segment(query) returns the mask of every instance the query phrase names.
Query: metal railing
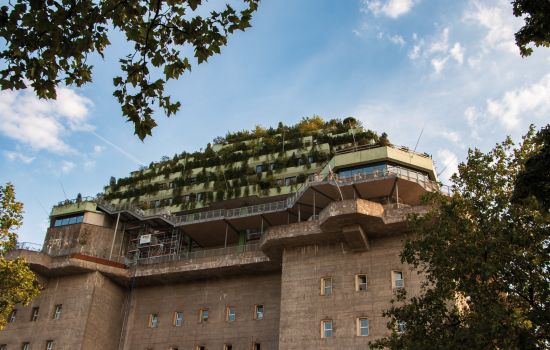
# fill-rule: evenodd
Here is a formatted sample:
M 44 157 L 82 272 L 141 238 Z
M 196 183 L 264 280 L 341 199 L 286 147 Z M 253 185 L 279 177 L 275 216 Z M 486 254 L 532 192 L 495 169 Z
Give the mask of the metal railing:
M 190 252 L 183 252 L 176 254 L 150 257 L 131 260 L 127 260 L 128 265 L 146 265 L 186 260 L 192 260 L 202 258 L 230 255 L 236 255 L 248 252 L 254 252 L 260 250 L 259 243 L 231 246 L 223 248 L 197 250 Z
M 276 202 L 267 203 L 244 207 L 229 209 L 219 209 L 188 214 L 180 215 L 172 215 L 164 212 L 154 213 L 147 215 L 144 211 L 129 203 L 114 205 L 98 197 L 97 203 L 110 213 L 114 213 L 122 211 L 127 211 L 140 219 L 157 218 L 161 218 L 175 226 L 204 222 L 227 218 L 235 218 L 286 210 L 293 207 L 296 203 L 309 188 L 314 185 L 325 184 L 344 185 L 368 182 L 398 177 L 418 184 L 427 190 L 432 191 L 438 191 L 447 195 L 452 195 L 450 188 L 442 185 L 429 179 L 427 175 L 417 171 L 398 166 L 389 165 L 386 170 L 381 170 L 371 173 L 361 173 L 348 177 L 342 178 L 334 174 L 330 174 L 324 178 L 317 177 L 304 183 L 297 191 L 285 200 Z
M 29 242 L 17 242 L 16 245 L 16 249 L 20 250 L 24 250 L 37 252 L 41 252 L 42 250 L 42 244 L 35 243 Z

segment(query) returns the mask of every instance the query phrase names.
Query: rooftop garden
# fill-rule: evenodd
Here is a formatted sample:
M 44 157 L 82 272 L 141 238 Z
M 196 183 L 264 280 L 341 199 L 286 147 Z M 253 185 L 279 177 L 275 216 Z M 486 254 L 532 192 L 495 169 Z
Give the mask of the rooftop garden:
M 275 128 L 267 128 L 257 125 L 255 129 L 227 133 L 224 137 L 217 137 L 202 150 L 190 153 L 183 152 L 171 158 L 165 156 L 158 162 L 153 162 L 148 166 L 134 172 L 128 177 L 117 179 L 112 177 L 109 186 L 106 186 L 104 198 L 108 200 L 119 200 L 136 202 L 145 209 L 153 207 L 172 206 L 177 205 L 183 210 L 196 208 L 199 201 L 203 207 L 210 202 L 252 195 L 269 195 L 271 189 L 276 189 L 279 194 L 283 186 L 294 187 L 306 181 L 308 174 L 320 169 L 334 154 L 338 149 L 354 145 L 388 145 L 389 141 L 385 133 L 380 136 L 370 130 L 364 130 L 360 122 L 353 118 L 324 120 L 319 116 L 304 118 L 297 124 L 288 126 L 281 123 Z M 289 169 L 300 172 L 293 177 L 284 178 L 284 172 Z M 143 199 L 156 196 L 161 198 L 148 202 Z

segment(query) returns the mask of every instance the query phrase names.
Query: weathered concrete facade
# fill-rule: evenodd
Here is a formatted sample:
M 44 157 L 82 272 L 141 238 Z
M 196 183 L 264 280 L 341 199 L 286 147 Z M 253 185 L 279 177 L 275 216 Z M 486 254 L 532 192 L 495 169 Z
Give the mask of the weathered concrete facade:
M 11 258 L 25 257 L 40 278 L 43 288 L 42 294 L 31 305 L 17 308 L 17 313 L 0 336 L 0 349 L 23 349 L 26 342 L 33 349 L 158 349 L 196 350 L 225 349 L 268 350 L 285 349 L 367 349 L 369 342 L 388 333 L 387 320 L 381 316 L 399 288 L 406 288 L 409 295 L 418 294 L 422 278 L 407 266 L 401 264 L 399 256 L 403 243 L 411 234 L 406 223 L 406 215 L 413 213 L 422 215 L 427 209 L 417 198 L 424 192 L 437 189 L 433 183 L 400 174 L 357 176 L 338 183 L 332 177 L 309 183 L 286 201 L 175 216 L 159 215 L 148 216 L 129 207 L 116 207 L 102 203 L 73 206 L 79 210 L 85 210 L 82 222 L 66 225 L 54 217 L 48 230 L 42 252 L 14 251 Z M 58 209 L 63 220 L 82 214 Z M 34 307 L 39 307 L 37 320 L 32 320 Z

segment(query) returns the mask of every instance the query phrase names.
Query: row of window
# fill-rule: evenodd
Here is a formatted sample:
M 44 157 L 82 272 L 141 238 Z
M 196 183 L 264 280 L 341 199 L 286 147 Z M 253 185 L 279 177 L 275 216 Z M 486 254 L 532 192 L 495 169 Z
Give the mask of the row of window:
M 184 313 L 181 311 L 175 311 L 173 315 L 172 325 L 178 327 L 182 326 L 184 322 Z M 227 306 L 225 312 L 225 320 L 228 322 L 232 322 L 236 320 L 236 308 L 232 306 Z M 254 306 L 254 313 L 253 320 L 264 320 L 264 305 L 259 304 Z M 210 316 L 210 310 L 207 308 L 200 308 L 198 316 L 198 323 L 204 323 L 208 321 Z M 153 313 L 149 315 L 147 324 L 149 328 L 157 328 L 159 324 L 159 313 Z
M 44 350 L 53 350 L 55 345 L 55 344 L 53 340 L 47 340 L 46 343 Z M 21 345 L 21 350 L 31 350 L 31 343 L 29 342 L 23 342 Z M 7 344 L 0 344 L 0 350 L 6 350 L 8 349 Z
M 261 344 L 256 342 L 252 344 L 252 350 L 261 350 Z M 223 347 L 223 350 L 233 350 L 233 348 L 232 344 L 225 343 Z M 195 348 L 195 350 L 207 350 L 206 346 L 204 345 L 197 345 Z M 169 350 L 178 350 L 178 347 L 170 347 Z M 153 348 L 147 348 L 144 350 L 153 350 Z
M 326 296 L 332 295 L 333 290 L 333 281 L 332 277 L 323 277 L 320 281 L 320 294 Z M 355 277 L 355 291 L 362 292 L 367 292 L 367 274 L 356 274 Z M 401 271 L 392 271 L 392 289 L 400 289 L 404 287 L 404 283 L 403 274 Z
M 57 320 L 61 318 L 63 308 L 61 303 L 57 305 L 55 305 L 54 311 L 52 317 L 52 319 Z M 30 321 L 32 322 L 36 322 L 38 320 L 40 307 L 33 307 L 31 311 Z M 8 323 L 13 323 L 17 320 L 18 311 L 17 309 L 13 309 L 8 318 Z M 2 348 L 0 348 L 0 350 L 2 350 Z
M 57 227 L 74 224 L 81 223 L 83 222 L 84 214 L 80 214 L 78 215 L 60 218 L 57 218 L 54 222 L 53 227 Z
M 361 337 L 367 337 L 369 334 L 369 322 L 368 318 L 364 317 L 357 317 L 355 323 L 355 335 Z M 324 319 L 326 320 L 322 320 L 320 325 L 321 335 L 322 338 L 330 338 L 334 336 L 334 324 L 333 320 L 329 319 Z M 404 332 L 406 327 L 405 322 L 397 322 L 397 332 Z

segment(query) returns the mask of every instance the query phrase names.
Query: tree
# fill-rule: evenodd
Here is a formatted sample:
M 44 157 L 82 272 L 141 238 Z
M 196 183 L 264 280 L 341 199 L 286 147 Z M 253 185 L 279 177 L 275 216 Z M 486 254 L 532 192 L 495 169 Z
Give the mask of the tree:
M 525 25 L 515 34 L 516 44 L 519 48 L 522 56 L 529 56 L 533 52 L 532 48 L 527 47 L 531 42 L 537 47 L 541 46 L 548 47 L 550 46 L 550 2 L 542 0 L 515 0 L 512 2 L 513 8 L 513 14 L 517 17 L 524 17 Z
M 525 162 L 525 169 L 518 174 L 514 191 L 513 201 L 520 202 L 526 200 L 531 196 L 535 197 L 543 210 L 550 211 L 550 124 L 538 132 L 537 137 L 537 143 L 541 147 Z
M 14 249 L 16 245 L 17 236 L 15 229 L 21 226 L 22 220 L 23 204 L 15 200 L 15 192 L 12 184 L 9 183 L 4 186 L 0 186 L 0 330 L 4 328 L 9 315 L 12 311 L 15 305 L 19 303 L 28 304 L 35 297 L 39 294 L 39 288 L 34 274 L 30 269 L 26 261 L 20 258 L 14 259 L 6 259 L 7 253 Z
M 202 0 L 99 0 L 49 0 L 45 1 L 25 0 L 13 0 L 0 8 L 0 37 L 7 42 L 0 54 L 6 68 L 0 70 L 0 86 L 2 90 L 25 89 L 28 83 L 40 98 L 56 98 L 56 87 L 62 84 L 80 86 L 92 81 L 92 66 L 87 62 L 88 54 L 98 53 L 102 58 L 105 48 L 110 45 L 109 34 L 116 30 L 122 32 L 134 50 L 120 60 L 122 74 L 113 78 L 115 89 L 113 94 L 121 105 L 123 115 L 134 124 L 136 134 L 142 141 L 157 124 L 152 116 L 154 103 L 169 116 L 177 112 L 181 106 L 179 101 L 174 102 L 163 92 L 167 81 L 178 78 L 192 67 L 186 48 L 192 49 L 198 64 L 204 62 L 226 45 L 229 34 L 250 27 L 251 16 L 256 10 L 260 0 L 240 0 L 243 8 L 239 11 L 227 4 L 222 11 L 212 11 L 204 18 L 199 12 L 207 12 Z
M 372 343 L 374 349 L 549 349 L 550 334 L 550 216 L 532 196 L 520 203 L 512 201 L 516 180 L 530 158 L 541 150 L 541 140 L 531 129 L 516 149 L 509 138 L 486 154 L 477 149 L 469 150 L 467 161 L 459 165 L 458 174 L 452 175 L 453 193 L 450 197 L 437 193 L 429 194 L 425 200 L 433 207 L 427 215 L 410 217 L 415 236 L 406 242 L 401 255 L 402 261 L 417 269 L 426 279 L 419 296 L 408 297 L 405 292 L 399 293 L 392 307 L 383 314 L 390 319 L 388 327 L 394 330 L 391 335 Z M 401 321 L 406 326 L 403 332 L 396 332 L 394 326 Z

